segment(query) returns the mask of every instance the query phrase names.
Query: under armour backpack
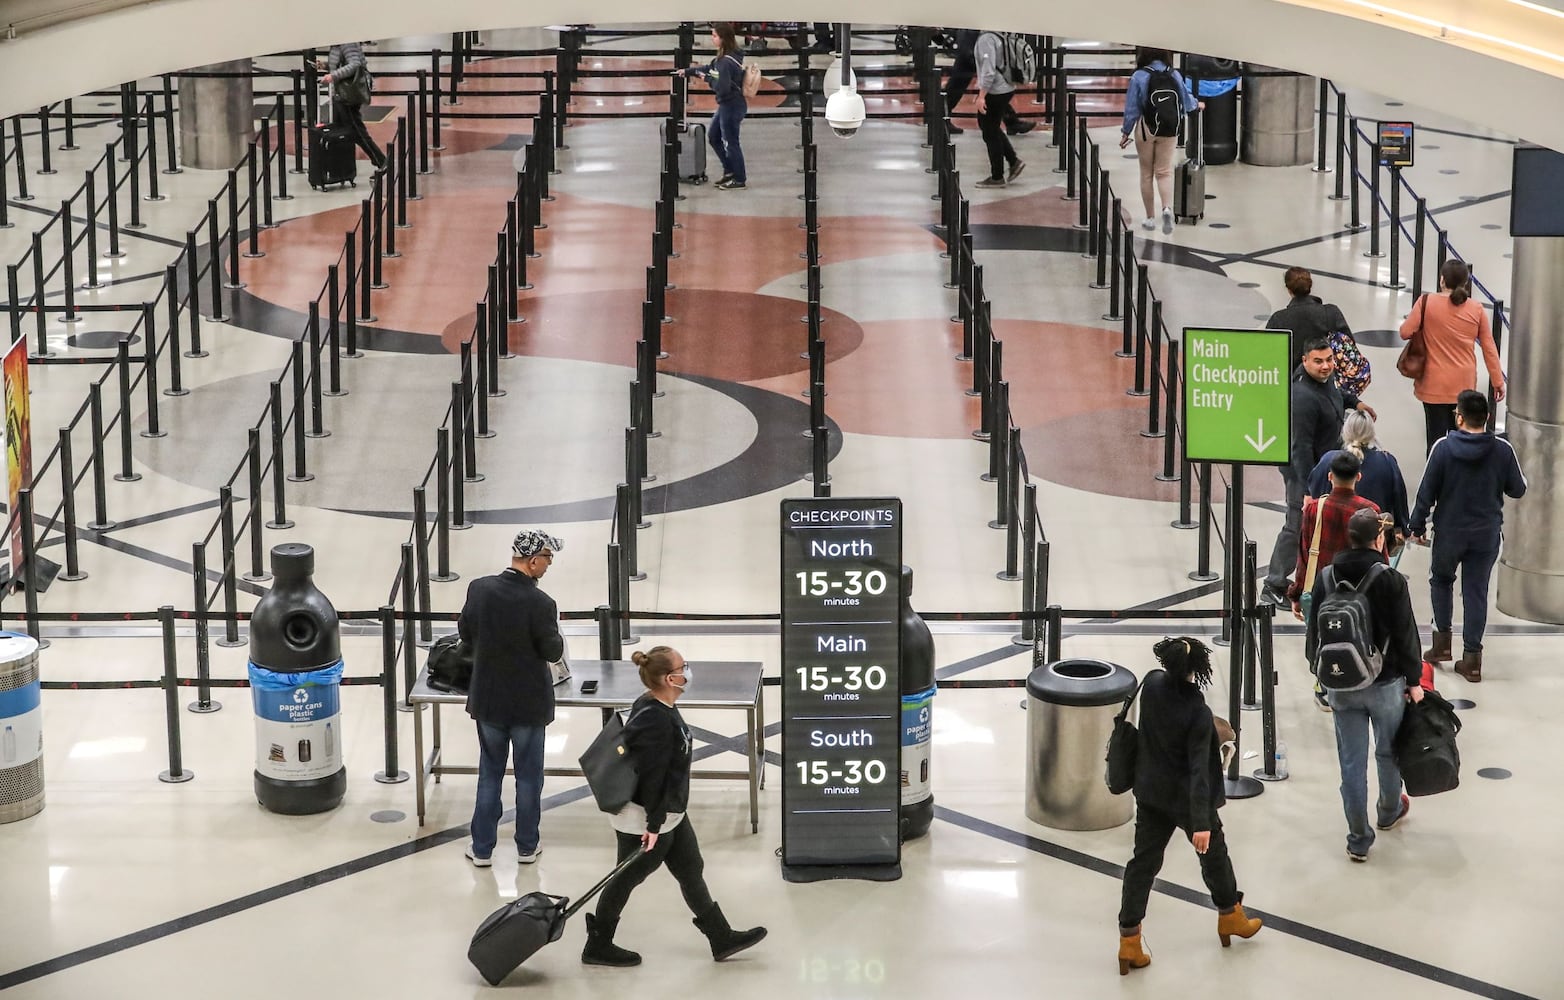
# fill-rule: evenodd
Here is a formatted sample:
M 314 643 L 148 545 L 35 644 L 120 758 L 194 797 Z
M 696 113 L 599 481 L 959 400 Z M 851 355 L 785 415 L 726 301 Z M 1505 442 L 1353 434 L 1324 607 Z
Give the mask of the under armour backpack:
M 1155 137 L 1178 137 L 1185 114 L 1183 90 L 1175 73 L 1169 68 L 1158 69 L 1147 67 L 1148 74 L 1146 95 L 1141 107 L 1141 117 L 1149 134 Z
M 1327 566 L 1319 576 L 1326 593 L 1314 611 L 1317 637 L 1314 667 L 1317 680 L 1326 689 L 1337 691 L 1357 691 L 1368 687 L 1376 681 L 1382 671 L 1383 654 L 1374 642 L 1373 620 L 1367 592 L 1374 580 L 1389 567 L 1381 563 L 1372 566 L 1357 585 L 1337 577 L 1333 566 Z

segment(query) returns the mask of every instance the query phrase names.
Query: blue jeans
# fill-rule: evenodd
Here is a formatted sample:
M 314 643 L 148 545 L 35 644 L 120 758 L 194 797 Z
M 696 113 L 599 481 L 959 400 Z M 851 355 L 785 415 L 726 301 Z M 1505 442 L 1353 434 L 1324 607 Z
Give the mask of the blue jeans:
M 723 167 L 724 173 L 731 175 L 738 183 L 747 183 L 745 163 L 740 143 L 740 128 L 747 111 L 747 105 L 739 100 L 718 104 L 708 132 L 709 142 Z
M 1433 538 L 1430 577 L 1430 585 L 1434 627 L 1441 631 L 1451 631 L 1453 612 L 1453 589 L 1458 568 L 1460 573 L 1463 609 L 1462 651 L 1480 652 L 1483 648 L 1490 578 L 1499 552 L 1500 536 L 1498 532 L 1483 532 L 1475 534 L 1436 531 Z
M 503 811 L 501 796 L 508 758 L 513 754 L 516 786 L 516 844 L 520 853 L 529 854 L 538 847 L 542 788 L 544 777 L 544 726 L 519 725 L 506 727 L 478 721 L 477 728 L 480 749 L 476 805 L 470 827 L 473 851 L 479 857 L 490 857 L 496 845 L 498 824 Z
M 1367 816 L 1367 772 L 1370 726 L 1373 730 L 1379 791 L 1376 816 L 1380 824 L 1392 823 L 1399 815 L 1402 780 L 1393 755 L 1394 739 L 1402 719 L 1405 705 L 1405 686 L 1397 680 L 1350 692 L 1327 691 L 1327 696 L 1333 712 L 1341 778 L 1340 791 L 1349 830 L 1346 847 L 1355 854 L 1366 854 L 1376 836 Z

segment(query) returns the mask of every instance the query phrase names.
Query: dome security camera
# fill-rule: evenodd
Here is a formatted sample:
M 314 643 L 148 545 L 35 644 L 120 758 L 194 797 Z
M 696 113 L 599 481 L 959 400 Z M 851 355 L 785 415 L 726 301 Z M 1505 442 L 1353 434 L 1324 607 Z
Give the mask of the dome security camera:
M 861 96 L 853 89 L 844 87 L 838 90 L 828 98 L 825 115 L 827 123 L 838 137 L 848 138 L 855 135 L 864 122 L 866 116 L 865 105 Z

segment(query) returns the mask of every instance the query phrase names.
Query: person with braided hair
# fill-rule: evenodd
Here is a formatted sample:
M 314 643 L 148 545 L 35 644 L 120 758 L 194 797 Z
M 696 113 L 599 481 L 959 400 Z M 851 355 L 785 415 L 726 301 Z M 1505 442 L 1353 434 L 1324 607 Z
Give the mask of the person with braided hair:
M 1154 880 L 1162 866 L 1165 850 L 1175 830 L 1182 830 L 1195 848 L 1204 880 L 1219 911 L 1217 932 L 1223 947 L 1229 947 L 1231 937 L 1252 938 L 1263 922 L 1245 914 L 1217 810 L 1225 800 L 1214 717 L 1201 692 L 1212 680 L 1210 649 L 1196 637 L 1165 638 L 1152 648 L 1161 668 L 1148 673 L 1141 686 L 1134 793 L 1137 810 L 1133 855 L 1125 869 L 1119 918 L 1120 942 L 1118 959 L 1121 976 L 1151 963 L 1140 932 Z

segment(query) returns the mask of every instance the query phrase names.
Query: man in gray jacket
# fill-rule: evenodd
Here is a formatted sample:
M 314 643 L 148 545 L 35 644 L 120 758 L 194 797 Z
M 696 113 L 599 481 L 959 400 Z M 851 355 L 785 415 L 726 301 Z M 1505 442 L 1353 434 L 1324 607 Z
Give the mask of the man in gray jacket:
M 355 142 L 367 155 L 377 171 L 385 169 L 386 157 L 368 132 L 363 119 L 362 108 L 370 103 L 372 81 L 360 42 L 348 42 L 332 45 L 324 64 L 317 63 L 319 69 L 327 73 L 332 87 L 332 122 L 350 126 Z
M 979 91 L 976 103 L 979 127 L 986 147 L 990 163 L 990 175 L 976 184 L 977 188 L 1002 188 L 1019 176 L 1026 165 L 1018 157 L 1001 126 L 1010 109 L 1015 89 L 1009 75 L 1009 65 L 1004 36 L 994 32 L 982 32 L 973 46 Z

